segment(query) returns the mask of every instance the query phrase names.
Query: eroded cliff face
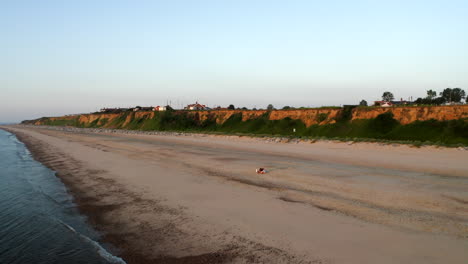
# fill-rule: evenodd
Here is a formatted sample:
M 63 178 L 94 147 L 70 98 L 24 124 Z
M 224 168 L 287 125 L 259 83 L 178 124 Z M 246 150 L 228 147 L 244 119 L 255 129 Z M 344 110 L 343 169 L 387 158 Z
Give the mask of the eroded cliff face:
M 374 118 L 383 113 L 388 112 L 392 112 L 394 116 L 394 119 L 398 120 L 401 124 L 407 124 L 411 123 L 415 121 L 423 121 L 433 119 L 441 121 L 459 119 L 464 118 L 468 118 L 468 105 L 460 105 L 458 106 L 436 106 L 414 107 L 390 107 L 386 108 L 382 107 L 374 108 L 357 108 L 353 109 L 352 114 L 352 120 L 361 119 L 370 119 Z
M 435 106 L 415 107 L 363 108 L 354 108 L 351 113 L 351 120 L 364 119 L 372 119 L 385 112 L 392 112 L 396 120 L 403 124 L 407 124 L 418 120 L 421 121 L 433 119 L 441 121 L 468 118 L 468 105 L 462 105 L 458 106 Z M 108 128 L 116 128 L 116 124 L 113 120 L 126 118 L 123 122 L 119 124 L 117 128 L 124 128 L 131 122 L 136 119 L 141 119 L 145 120 L 154 118 L 157 112 L 129 112 L 131 113 L 101 114 L 92 114 L 72 115 L 60 117 L 52 117 L 39 119 L 28 122 L 37 125 L 46 125 L 51 121 L 62 121 L 66 125 L 70 125 L 66 121 L 75 121 L 82 126 L 92 126 Z M 343 113 L 343 109 L 337 108 L 325 108 L 321 109 L 274 110 L 269 113 L 268 120 L 280 120 L 286 118 L 290 118 L 296 120 L 301 120 L 308 127 L 315 124 L 322 125 L 335 123 Z M 180 114 L 187 113 L 192 118 L 200 122 L 210 119 L 215 120 L 217 124 L 222 124 L 233 115 L 241 112 L 243 121 L 257 118 L 268 112 L 265 110 L 214 110 L 212 111 L 203 111 L 175 112 Z
M 73 120 L 79 117 L 81 115 L 66 115 L 68 116 L 52 117 L 45 117 L 30 121 L 27 122 L 30 123 L 31 123 L 35 125 L 44 125 L 47 121 L 68 120 Z
M 308 126 L 315 124 L 323 124 L 334 123 L 336 118 L 342 109 L 305 109 L 303 110 L 272 110 L 269 116 L 269 120 L 280 120 L 285 118 L 289 118 L 303 121 Z M 267 110 L 221 110 L 219 111 L 195 111 L 191 112 L 191 116 L 198 116 L 198 120 L 202 122 L 208 119 L 215 119 L 217 124 L 222 124 L 232 116 L 232 115 L 240 113 L 242 114 L 242 121 L 258 118 L 268 112 Z
M 312 125 L 319 124 L 319 125 L 326 124 L 331 124 L 336 122 L 336 118 L 341 114 L 342 109 L 327 108 L 323 109 L 315 109 L 293 110 L 278 110 L 272 111 L 269 117 L 270 120 L 280 120 L 285 118 L 289 118 L 303 121 L 306 126 L 308 127 Z
M 84 114 L 78 116 L 78 122 L 84 124 L 90 124 L 98 120 L 97 123 L 98 126 L 102 126 L 110 120 L 112 120 L 118 117 L 120 115 L 118 114 Z
M 213 119 L 215 120 L 217 124 L 222 124 L 232 116 L 232 115 L 240 113 L 245 112 L 245 116 L 243 113 L 243 117 L 242 119 L 243 121 L 247 120 L 249 115 L 253 114 L 255 114 L 250 117 L 252 118 L 257 117 L 263 114 L 266 111 L 252 111 L 232 110 L 218 110 L 214 111 L 192 111 L 191 110 L 190 115 L 194 117 L 197 117 L 199 121 L 203 122 L 209 119 Z M 255 112 L 253 113 L 246 113 L 248 112 Z
M 140 112 L 133 112 L 128 115 L 127 116 L 123 125 L 123 127 L 124 127 L 129 124 L 132 120 L 137 119 L 150 119 L 154 117 L 155 116 L 155 112 L 152 111 L 148 112 L 138 111 Z M 107 123 L 110 124 L 112 123 Z

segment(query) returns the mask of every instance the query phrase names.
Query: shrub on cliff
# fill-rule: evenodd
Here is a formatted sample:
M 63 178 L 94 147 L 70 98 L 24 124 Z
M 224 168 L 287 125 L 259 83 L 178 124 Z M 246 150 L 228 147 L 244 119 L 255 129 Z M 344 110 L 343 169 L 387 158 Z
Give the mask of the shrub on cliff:
M 194 129 L 198 127 L 198 123 L 196 120 L 197 117 L 191 116 L 189 116 L 190 112 L 181 112 L 165 111 L 160 114 L 160 122 L 159 126 L 161 130 L 185 130 Z
M 324 121 L 328 118 L 328 113 L 321 113 L 317 115 L 316 121 L 319 123 L 323 122 Z
M 468 145 L 468 119 L 453 120 L 447 121 L 440 121 L 433 119 L 425 121 L 418 121 L 405 125 L 398 126 L 390 133 L 386 135 L 386 139 L 399 140 L 408 140 L 421 141 L 440 142 L 446 144 L 455 144 L 460 143 Z
M 345 123 L 350 121 L 352 117 L 352 110 L 357 106 L 351 105 L 346 105 L 345 107 L 344 105 L 340 114 L 336 116 L 335 121 L 339 123 Z
M 71 119 L 57 119 L 53 120 L 49 118 L 44 118 L 42 119 L 42 123 L 43 125 L 56 126 L 68 126 L 79 127 L 83 127 L 83 126 L 79 121 L 78 117 Z
M 122 114 L 121 114 L 116 118 L 111 121 L 108 125 L 108 127 L 113 128 L 124 128 L 122 127 L 125 122 L 126 119 L 128 115 L 133 114 L 133 112 L 131 111 L 127 111 Z
M 377 116 L 375 119 L 370 120 L 368 125 L 371 131 L 381 135 L 389 133 L 389 132 L 400 124 L 398 121 L 393 118 L 394 116 L 392 112 L 387 112 Z

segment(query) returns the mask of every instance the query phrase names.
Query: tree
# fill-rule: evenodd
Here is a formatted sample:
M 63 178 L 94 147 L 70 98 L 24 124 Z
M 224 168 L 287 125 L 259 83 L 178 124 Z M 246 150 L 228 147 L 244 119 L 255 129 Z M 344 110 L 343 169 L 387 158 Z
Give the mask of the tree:
M 235 110 L 235 106 L 232 104 L 230 104 L 227 109 L 231 110 Z
M 439 105 L 441 105 L 445 103 L 445 99 L 442 97 L 438 97 L 432 100 L 432 104 Z
M 433 100 L 427 97 L 423 98 L 417 98 L 414 102 L 415 104 L 420 105 L 431 105 L 436 104 L 435 101 L 437 100 Z
M 460 88 L 446 88 L 440 94 L 441 97 L 447 102 L 459 102 L 463 99 L 465 98 L 465 91 Z
M 362 100 L 359 104 L 361 106 L 368 106 L 368 104 L 366 100 Z
M 273 110 L 274 108 L 272 104 L 270 104 L 267 106 L 267 110 Z
M 385 91 L 387 92 L 384 92 L 382 96 L 382 100 L 388 102 L 393 100 L 394 98 L 393 94 L 391 92 Z
M 455 88 L 451 91 L 455 94 L 456 98 L 458 98 L 458 101 L 455 102 L 459 102 L 464 99 L 465 99 L 466 95 L 465 91 L 463 89 L 459 88 Z
M 289 106 L 285 106 L 281 109 L 286 110 L 291 109 L 291 107 Z
M 437 96 L 437 92 L 432 90 L 428 90 L 427 93 L 427 98 L 432 100 L 433 98 Z

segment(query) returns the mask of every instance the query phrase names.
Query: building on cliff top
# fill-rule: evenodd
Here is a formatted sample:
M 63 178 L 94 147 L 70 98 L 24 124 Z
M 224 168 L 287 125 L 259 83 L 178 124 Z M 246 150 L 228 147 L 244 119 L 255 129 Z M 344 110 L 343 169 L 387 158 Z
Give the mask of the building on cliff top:
M 184 110 L 209 110 L 209 108 L 204 105 L 200 104 L 197 102 L 194 104 L 190 104 L 185 107 L 184 106 Z
M 153 111 L 166 111 L 167 109 L 167 107 L 165 106 L 157 106 L 153 108 Z
M 388 107 L 395 106 L 399 106 L 411 104 L 412 102 L 401 99 L 400 101 L 374 101 L 374 106 Z
M 100 111 L 102 113 L 119 113 L 124 112 L 128 110 L 128 108 L 101 108 Z
M 218 106 L 212 109 L 215 110 L 229 110 L 229 109 L 224 107 Z
M 382 101 L 374 101 L 374 106 L 389 107 L 393 106 L 392 102 Z
M 137 106 L 131 110 L 135 111 L 133 112 L 142 111 L 153 111 L 153 107 L 152 106 L 148 107 L 143 107 Z

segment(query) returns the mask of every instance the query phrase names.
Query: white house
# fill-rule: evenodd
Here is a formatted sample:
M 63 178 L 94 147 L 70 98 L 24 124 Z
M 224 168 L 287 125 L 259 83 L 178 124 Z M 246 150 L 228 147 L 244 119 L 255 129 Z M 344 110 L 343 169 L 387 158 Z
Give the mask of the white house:
M 166 111 L 167 110 L 166 106 L 157 106 L 153 108 L 153 111 Z
M 183 109 L 188 110 L 207 110 L 207 109 L 206 105 L 199 104 L 197 101 L 195 104 L 190 104 L 188 105 Z

